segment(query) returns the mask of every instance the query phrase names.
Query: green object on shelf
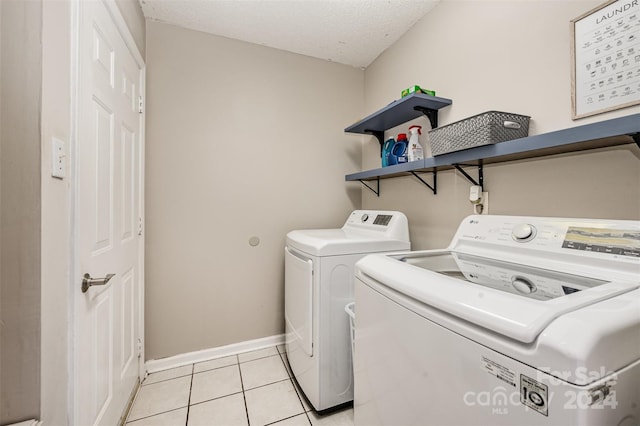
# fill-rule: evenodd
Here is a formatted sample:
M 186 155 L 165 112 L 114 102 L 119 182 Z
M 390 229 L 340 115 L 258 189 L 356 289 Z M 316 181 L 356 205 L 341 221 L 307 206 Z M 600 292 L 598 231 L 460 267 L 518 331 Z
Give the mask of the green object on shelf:
M 431 96 L 435 96 L 436 92 L 432 90 L 424 89 L 417 85 L 415 85 L 403 90 L 401 93 L 401 97 L 404 97 L 412 93 L 421 93 L 426 94 Z

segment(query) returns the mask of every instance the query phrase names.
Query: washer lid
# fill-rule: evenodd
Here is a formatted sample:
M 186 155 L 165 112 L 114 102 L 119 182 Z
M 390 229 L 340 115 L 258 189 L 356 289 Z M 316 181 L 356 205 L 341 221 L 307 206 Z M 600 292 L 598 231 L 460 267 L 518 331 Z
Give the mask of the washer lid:
M 351 229 L 317 229 L 315 230 L 300 230 L 292 231 L 287 234 L 286 242 L 287 246 L 292 247 L 307 254 L 315 256 L 328 256 L 365 253 L 373 253 L 377 252 L 406 250 L 410 249 L 410 243 L 407 241 L 402 241 L 384 236 L 379 234 Z
M 640 283 L 636 281 L 607 281 L 491 259 L 451 252 L 434 250 L 391 255 L 374 255 L 366 257 L 356 264 L 356 274 L 365 281 L 371 280 L 434 308 L 482 327 L 524 343 L 532 343 L 552 321 L 562 315 L 639 288 Z

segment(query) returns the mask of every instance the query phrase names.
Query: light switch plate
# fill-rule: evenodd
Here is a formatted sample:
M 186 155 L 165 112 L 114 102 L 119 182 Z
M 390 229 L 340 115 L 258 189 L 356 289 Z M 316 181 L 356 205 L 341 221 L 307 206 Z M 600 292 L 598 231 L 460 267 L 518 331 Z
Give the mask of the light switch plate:
M 63 179 L 66 175 L 66 143 L 56 138 L 52 138 L 52 151 L 51 155 L 52 163 L 51 162 L 52 169 L 51 173 L 52 177 Z

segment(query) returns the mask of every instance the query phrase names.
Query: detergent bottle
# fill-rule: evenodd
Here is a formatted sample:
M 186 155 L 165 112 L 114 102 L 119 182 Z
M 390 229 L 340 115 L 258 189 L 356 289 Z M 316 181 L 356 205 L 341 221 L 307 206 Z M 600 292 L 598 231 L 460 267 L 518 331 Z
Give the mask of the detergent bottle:
M 407 162 L 407 149 L 408 143 L 407 138 L 405 133 L 401 133 L 397 135 L 397 140 L 394 144 L 388 159 L 389 165 L 401 164 Z
M 392 137 L 388 139 L 387 139 L 384 144 L 382 150 L 382 167 L 385 167 L 389 165 L 389 157 L 393 148 L 394 144 L 396 143 L 395 139 Z
M 419 136 L 421 133 L 421 126 L 417 125 L 413 125 L 409 127 L 409 131 L 411 134 L 408 145 L 408 154 L 407 152 L 408 161 L 415 161 L 424 159 L 424 154 L 423 149 L 419 141 Z

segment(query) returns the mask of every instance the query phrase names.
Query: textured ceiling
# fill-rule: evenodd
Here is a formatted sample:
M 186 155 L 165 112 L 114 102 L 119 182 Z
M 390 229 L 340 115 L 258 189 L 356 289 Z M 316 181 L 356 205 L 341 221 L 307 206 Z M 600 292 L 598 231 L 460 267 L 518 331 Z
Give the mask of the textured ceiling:
M 435 5 L 440 0 L 139 0 L 146 18 L 212 34 L 249 42 L 335 62 L 365 68 L 380 54 L 397 40 Z

